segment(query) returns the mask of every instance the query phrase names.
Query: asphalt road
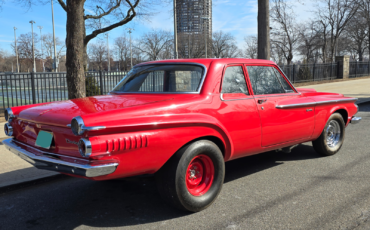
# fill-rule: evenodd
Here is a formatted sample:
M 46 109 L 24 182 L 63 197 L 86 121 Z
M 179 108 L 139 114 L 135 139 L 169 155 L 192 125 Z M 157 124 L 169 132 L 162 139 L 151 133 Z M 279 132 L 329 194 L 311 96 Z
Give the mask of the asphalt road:
M 346 140 L 339 154 L 329 157 L 319 157 L 314 151 L 310 144 L 303 144 L 294 149 L 290 154 L 270 152 L 233 161 L 226 164 L 226 177 L 222 192 L 215 203 L 205 211 L 190 214 L 176 210 L 163 203 L 156 189 L 154 179 L 120 180 L 97 182 L 74 178 L 65 178 L 5 193 L 0 194 L 0 229 L 141 229 L 312 229 L 370 229 L 370 104 L 360 105 L 362 111 L 357 115 L 363 117 L 363 121 L 357 125 L 350 125 L 346 130 Z

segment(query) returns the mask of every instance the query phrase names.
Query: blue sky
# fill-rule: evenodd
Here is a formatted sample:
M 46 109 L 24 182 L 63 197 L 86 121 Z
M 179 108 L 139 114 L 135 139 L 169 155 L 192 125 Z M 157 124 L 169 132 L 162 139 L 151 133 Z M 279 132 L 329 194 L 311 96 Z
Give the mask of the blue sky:
M 34 24 L 34 32 L 40 33 L 37 26 L 43 26 L 42 34 L 52 33 L 51 4 L 35 6 L 28 10 L 21 6 L 16 4 L 11 0 L 6 0 L 0 13 L 0 49 L 11 52 L 10 45 L 14 40 L 14 33 L 13 26 L 17 27 L 17 35 L 30 32 L 31 30 L 30 20 L 34 20 L 37 24 Z M 232 33 L 236 37 L 239 47 L 243 48 L 243 40 L 246 35 L 257 35 L 257 0 L 213 0 L 213 31 L 221 30 Z M 126 33 L 126 28 L 130 27 L 134 28 L 133 39 L 138 38 L 144 33 L 154 29 L 161 29 L 173 32 L 173 21 L 171 13 L 172 9 L 172 4 L 163 4 L 155 7 L 153 11 L 157 13 L 152 16 L 149 21 L 141 19 L 137 19 L 125 26 L 117 28 L 110 32 L 110 44 L 113 44 L 114 38 Z M 56 35 L 64 41 L 66 34 L 66 14 L 58 3 L 54 3 L 54 11 Z M 297 3 L 295 9 L 296 13 L 300 19 L 307 19 L 307 9 L 311 6 Z M 98 39 L 103 39 L 103 34 L 99 37 L 91 41 L 92 43 Z M 292 3 L 296 3 L 294 0 Z

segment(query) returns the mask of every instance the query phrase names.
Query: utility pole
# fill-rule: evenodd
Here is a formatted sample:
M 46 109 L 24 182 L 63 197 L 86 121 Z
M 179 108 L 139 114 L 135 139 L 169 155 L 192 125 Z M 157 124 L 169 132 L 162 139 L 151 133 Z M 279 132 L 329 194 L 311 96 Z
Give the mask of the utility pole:
M 269 14 L 269 0 L 258 0 L 258 59 L 263 59 L 270 60 L 270 35 Z
M 17 64 L 16 69 L 17 67 L 17 73 L 19 73 L 19 67 L 18 54 L 17 49 L 16 34 L 16 29 L 18 28 L 14 27 L 14 33 L 15 45 L 15 49 Z
M 127 28 L 128 32 L 130 35 L 130 51 L 131 65 L 131 70 L 133 67 L 132 52 L 132 40 L 131 36 L 132 30 L 135 30 L 132 28 Z
M 54 52 L 54 62 L 53 67 L 55 72 L 57 72 L 58 65 L 57 58 L 56 46 L 55 37 L 55 31 L 54 20 L 53 5 L 53 0 L 51 0 L 51 4 L 52 16 L 53 32 L 53 36 Z
M 33 28 L 33 24 L 36 22 L 32 20 L 28 23 L 31 23 L 32 37 L 32 48 L 33 64 L 33 72 L 36 72 L 36 65 L 35 60 L 34 45 L 34 37 Z
M 178 52 L 177 35 L 177 17 L 176 4 L 176 0 L 173 0 L 174 10 L 174 59 L 178 59 Z
M 41 49 L 41 60 L 40 60 L 42 65 L 43 73 L 45 71 L 44 68 L 43 55 L 42 40 L 42 31 L 43 27 L 42 26 L 38 26 L 38 27 L 40 30 L 40 41 L 41 45 L 40 43 Z
M 107 32 L 105 35 L 107 39 L 107 52 L 108 56 L 107 54 L 108 58 L 108 71 L 110 71 L 110 60 L 109 45 L 109 35 Z
M 208 19 L 209 20 L 211 19 L 208 17 L 202 16 L 204 17 L 200 17 L 203 19 L 203 27 L 205 39 L 205 58 L 208 58 L 208 54 L 207 56 L 208 50 L 207 52 L 208 48 L 208 44 L 207 44 L 208 42 L 207 35 L 208 37 L 207 33 L 207 29 L 205 23 Z

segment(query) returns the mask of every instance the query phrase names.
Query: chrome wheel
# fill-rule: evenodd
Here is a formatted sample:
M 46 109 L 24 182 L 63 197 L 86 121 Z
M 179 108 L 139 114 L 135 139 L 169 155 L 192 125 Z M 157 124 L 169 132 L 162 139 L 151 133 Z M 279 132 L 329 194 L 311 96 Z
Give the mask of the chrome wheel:
M 326 140 L 328 147 L 333 148 L 337 146 L 340 141 L 341 133 L 341 127 L 339 123 L 335 120 L 331 120 L 326 130 Z

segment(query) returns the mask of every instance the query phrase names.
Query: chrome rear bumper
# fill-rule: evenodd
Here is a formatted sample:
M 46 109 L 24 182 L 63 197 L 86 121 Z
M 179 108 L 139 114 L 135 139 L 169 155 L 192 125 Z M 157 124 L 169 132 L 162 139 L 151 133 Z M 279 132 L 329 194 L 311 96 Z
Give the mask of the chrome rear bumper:
M 89 165 L 89 161 L 85 159 L 81 159 L 70 157 L 70 161 L 60 159 L 59 155 L 50 155 L 47 153 L 34 148 L 30 146 L 27 147 L 31 148 L 41 153 L 37 155 L 28 151 L 24 148 L 21 147 L 26 145 L 15 140 L 10 138 L 3 141 L 2 142 L 9 151 L 10 151 L 24 160 L 33 165 L 37 168 L 42 169 L 77 175 L 87 177 L 96 177 L 111 174 L 117 169 L 118 163 L 109 163 L 95 166 Z
M 361 117 L 357 117 L 353 116 L 351 119 L 350 123 L 352 124 L 356 124 L 360 122 L 362 119 Z

